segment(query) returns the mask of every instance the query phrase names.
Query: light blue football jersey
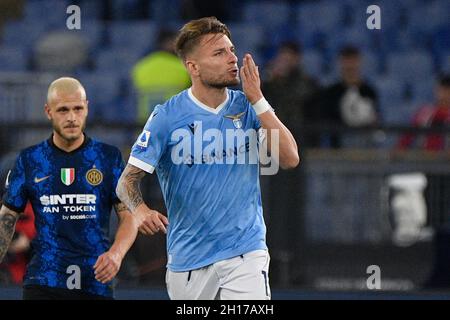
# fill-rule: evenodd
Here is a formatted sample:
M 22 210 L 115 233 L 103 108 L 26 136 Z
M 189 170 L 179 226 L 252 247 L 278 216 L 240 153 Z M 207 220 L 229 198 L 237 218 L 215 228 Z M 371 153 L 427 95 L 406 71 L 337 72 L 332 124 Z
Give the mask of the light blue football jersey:
M 172 271 L 186 271 L 199 268 L 258 249 L 266 249 L 266 227 L 264 222 L 259 179 L 258 142 L 258 131 L 261 125 L 257 116 L 243 92 L 227 89 L 227 99 L 215 109 L 205 105 L 193 96 L 191 89 L 187 89 L 164 103 L 155 107 L 142 132 L 133 146 L 129 160 L 130 164 L 151 173 L 156 170 L 168 212 L 169 225 L 167 239 L 168 268 Z

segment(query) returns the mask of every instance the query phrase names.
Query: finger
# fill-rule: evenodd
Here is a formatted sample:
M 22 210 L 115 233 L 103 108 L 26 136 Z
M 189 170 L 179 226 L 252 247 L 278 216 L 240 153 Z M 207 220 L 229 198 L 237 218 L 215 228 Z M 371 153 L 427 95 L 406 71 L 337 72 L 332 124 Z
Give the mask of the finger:
M 162 221 L 165 226 L 169 225 L 169 222 L 167 217 L 160 213 L 159 212 L 159 217 L 161 221 Z
M 101 282 L 105 280 L 109 275 L 110 274 L 110 270 L 108 269 L 106 269 L 101 272 L 102 273 L 97 274 L 95 278 L 96 278 L 96 280 Z
M 111 274 L 99 280 L 100 282 L 104 284 L 110 282 L 112 279 L 113 281 L 113 279 L 115 275 L 113 274 Z
M 162 224 L 159 220 L 160 219 L 155 219 L 158 221 L 153 221 L 153 223 L 151 227 L 151 229 L 155 234 L 159 232 Z
M 95 267 L 94 273 L 97 275 L 103 274 L 102 273 L 103 271 L 107 269 L 109 265 L 109 261 L 105 260 L 103 260 L 99 265 L 96 269 Z
M 252 54 L 248 54 L 248 58 L 249 64 L 251 67 L 252 68 L 256 68 L 256 64 L 252 56 L 250 55 Z
M 243 85 L 245 85 L 247 80 L 244 72 L 244 68 L 243 65 L 240 69 L 240 75 Z
M 118 268 L 114 268 L 106 275 L 101 280 L 102 283 L 106 283 L 114 279 L 114 278 L 117 274 L 119 270 Z
M 158 230 L 164 232 L 162 233 L 167 234 L 167 232 L 166 228 L 162 222 L 161 221 L 158 227 Z
M 102 263 L 103 259 L 103 254 L 99 256 L 96 262 L 93 267 L 94 269 L 98 268 L 98 266 Z
M 250 74 L 254 80 L 255 79 L 256 79 L 258 75 L 257 72 L 257 67 L 251 55 L 249 53 L 248 58 L 248 62 Z
M 117 272 L 114 271 L 112 267 L 102 272 L 102 274 L 96 276 L 96 279 L 101 282 L 104 283 L 109 281 L 114 277 Z
M 118 267 L 112 262 L 108 264 L 107 268 L 106 268 L 96 275 L 96 279 L 99 281 L 103 282 L 113 278 L 116 273 L 118 272 Z
M 243 72 L 247 81 L 251 80 L 250 79 L 249 75 L 248 64 L 246 63 L 244 63 L 243 70 Z
M 155 233 L 146 225 L 142 225 L 139 229 L 139 231 L 145 235 L 152 235 Z
M 113 276 L 110 274 L 105 274 L 105 275 L 96 279 L 98 281 L 104 284 L 105 283 L 110 282 L 108 281 L 112 280 Z

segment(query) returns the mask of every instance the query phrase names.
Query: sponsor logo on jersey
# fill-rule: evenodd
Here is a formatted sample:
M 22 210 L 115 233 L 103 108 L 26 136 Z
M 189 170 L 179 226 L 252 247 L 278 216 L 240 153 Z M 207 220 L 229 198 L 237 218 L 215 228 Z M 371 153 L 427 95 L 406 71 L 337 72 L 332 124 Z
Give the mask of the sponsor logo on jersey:
M 245 111 L 235 115 L 224 115 L 224 117 L 232 120 L 235 128 L 238 129 L 242 128 L 242 122 L 240 118 L 245 114 Z
M 52 205 L 79 204 L 96 204 L 96 194 L 58 194 L 56 195 L 44 195 L 40 197 L 41 204 L 44 206 Z
M 138 139 L 137 144 L 140 147 L 146 149 L 148 146 L 148 144 L 150 136 L 150 131 L 144 130 Z
M 61 168 L 61 181 L 67 186 L 71 185 L 74 182 L 75 178 L 75 169 L 73 168 Z
M 191 130 L 192 134 L 195 134 L 195 131 L 197 127 L 198 126 L 193 123 L 192 123 L 188 125 L 189 129 Z
M 87 171 L 86 175 L 86 179 L 88 183 L 94 186 L 96 186 L 100 184 L 103 180 L 103 176 L 102 172 L 95 168 L 95 165 L 93 168 Z
M 97 197 L 93 194 L 58 194 L 56 195 L 44 195 L 39 198 L 42 206 L 42 213 L 62 213 L 62 219 L 65 220 L 96 219 L 96 203 Z
M 48 176 L 40 177 L 41 178 L 35 177 L 34 179 L 34 183 L 36 183 L 36 184 L 41 182 L 49 178 L 50 176 L 49 174 Z

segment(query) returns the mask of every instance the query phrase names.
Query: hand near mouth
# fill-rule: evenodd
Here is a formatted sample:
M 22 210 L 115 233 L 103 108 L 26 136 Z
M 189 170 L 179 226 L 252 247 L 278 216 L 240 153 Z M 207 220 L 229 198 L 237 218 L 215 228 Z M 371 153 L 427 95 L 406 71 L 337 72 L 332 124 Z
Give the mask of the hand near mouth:
M 250 54 L 246 54 L 243 59 L 243 65 L 240 70 L 240 73 L 242 81 L 242 87 L 245 94 L 250 103 L 254 104 L 262 98 L 263 96 L 260 86 L 261 86 L 261 82 L 258 69 L 251 55 Z

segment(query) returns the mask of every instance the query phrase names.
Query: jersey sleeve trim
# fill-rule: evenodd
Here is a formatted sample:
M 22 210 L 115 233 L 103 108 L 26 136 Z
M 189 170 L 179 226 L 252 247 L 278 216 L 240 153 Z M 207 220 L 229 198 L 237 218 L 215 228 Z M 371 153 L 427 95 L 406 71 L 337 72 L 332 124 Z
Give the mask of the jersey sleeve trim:
M 149 173 L 153 173 L 154 169 L 155 169 L 152 165 L 148 164 L 143 161 L 136 158 L 132 156 L 129 157 L 128 163 L 141 169 Z

